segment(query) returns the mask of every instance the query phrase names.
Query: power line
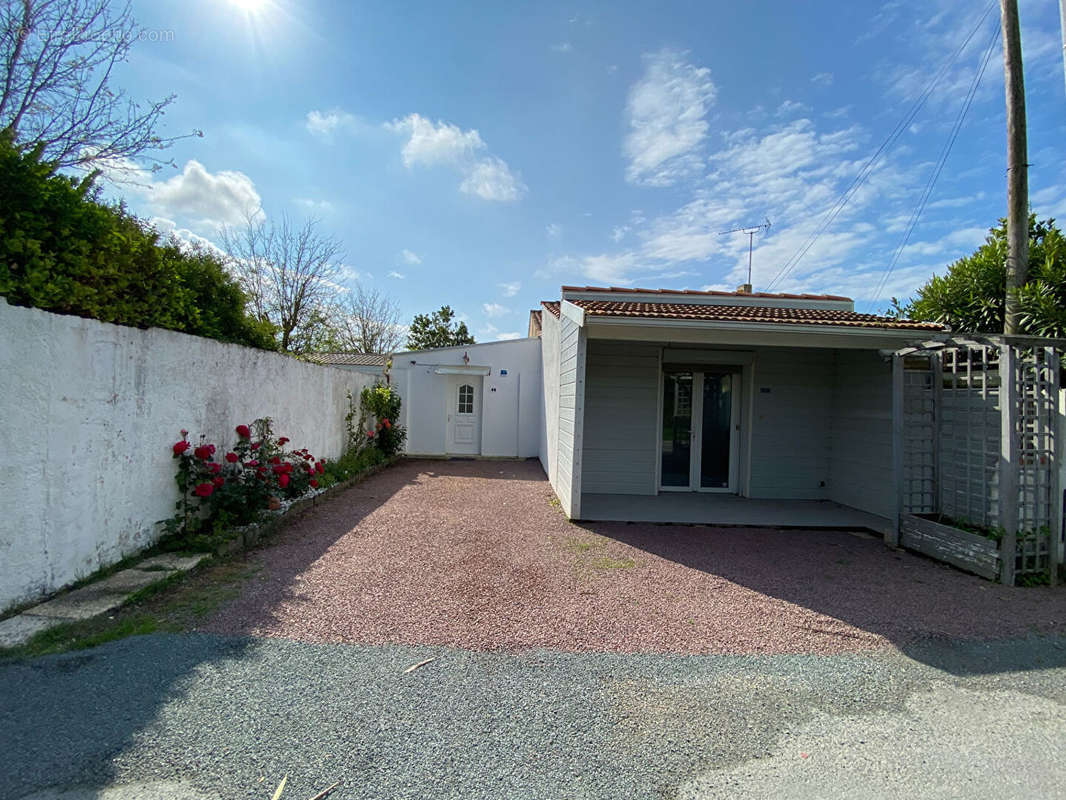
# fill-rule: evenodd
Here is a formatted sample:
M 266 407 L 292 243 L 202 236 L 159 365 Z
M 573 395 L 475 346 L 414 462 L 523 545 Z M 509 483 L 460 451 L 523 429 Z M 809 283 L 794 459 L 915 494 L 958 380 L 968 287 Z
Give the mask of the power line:
M 892 259 L 881 279 L 870 305 L 871 309 L 876 305 L 916 226 L 927 204 L 937 180 L 945 165 L 967 114 L 971 106 L 998 39 L 999 31 L 994 30 L 989 45 L 971 84 L 964 103 L 956 119 L 948 139 L 921 196 L 918 204 L 911 216 L 903 238 Z
M 887 151 L 910 125 L 918 113 L 923 107 L 939 83 L 958 59 L 985 22 L 995 5 L 994 1 L 989 3 L 979 20 L 950 58 L 944 63 L 910 109 L 896 125 L 892 131 L 862 168 L 828 212 L 819 226 L 783 266 L 767 287 L 767 291 L 772 290 L 802 259 L 834 221 L 853 196 L 872 173 L 873 167 L 881 155 Z

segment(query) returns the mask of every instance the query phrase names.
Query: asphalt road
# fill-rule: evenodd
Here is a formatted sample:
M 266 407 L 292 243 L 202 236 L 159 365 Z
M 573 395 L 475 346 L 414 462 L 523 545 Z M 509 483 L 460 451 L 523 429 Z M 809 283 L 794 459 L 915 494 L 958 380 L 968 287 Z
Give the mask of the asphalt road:
M 0 797 L 85 800 L 269 798 L 282 775 L 290 775 L 285 797 L 303 800 L 339 780 L 335 798 L 481 798 L 956 797 L 977 798 L 1066 797 L 1066 639 L 1031 639 L 987 645 L 936 644 L 901 652 L 824 656 L 641 656 L 547 652 L 495 653 L 394 646 L 313 645 L 273 639 L 239 639 L 193 634 L 134 637 L 92 650 L 0 665 Z M 430 657 L 436 659 L 407 674 L 405 669 Z

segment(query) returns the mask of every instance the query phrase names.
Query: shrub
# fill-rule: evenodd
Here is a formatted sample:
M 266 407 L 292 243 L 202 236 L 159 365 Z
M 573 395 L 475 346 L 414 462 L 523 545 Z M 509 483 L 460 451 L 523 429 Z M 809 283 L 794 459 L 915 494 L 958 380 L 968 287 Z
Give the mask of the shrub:
M 271 497 L 295 499 L 319 487 L 319 480 L 325 473 L 326 461 L 317 459 L 305 449 L 285 450 L 290 439 L 273 436 L 270 418 L 258 419 L 251 425 L 238 425 L 235 430 L 237 439 L 231 450 L 223 451 L 201 436 L 198 445 L 193 446 L 185 429 L 181 431 L 182 438 L 172 446 L 173 456 L 179 461 L 176 479 L 181 495 L 176 505 L 178 514 L 166 523 L 166 530 L 173 543 L 191 547 L 210 546 L 224 536 L 228 527 L 251 523 L 270 506 Z
M 104 205 L 93 185 L 95 175 L 79 180 L 56 174 L 54 165 L 40 162 L 40 148 L 22 154 L 7 135 L 0 133 L 0 294 L 13 304 L 137 327 L 161 327 L 266 349 L 275 349 L 271 327 L 246 314 L 246 297 L 219 260 L 207 250 L 183 249 L 174 238 L 161 243 L 159 234 L 119 205 Z
M 401 407 L 401 399 L 398 392 L 390 385 L 376 384 L 362 390 L 360 397 L 360 428 L 365 431 L 367 442 L 377 448 L 386 457 L 391 457 L 401 450 L 406 439 L 406 430 L 397 423 Z

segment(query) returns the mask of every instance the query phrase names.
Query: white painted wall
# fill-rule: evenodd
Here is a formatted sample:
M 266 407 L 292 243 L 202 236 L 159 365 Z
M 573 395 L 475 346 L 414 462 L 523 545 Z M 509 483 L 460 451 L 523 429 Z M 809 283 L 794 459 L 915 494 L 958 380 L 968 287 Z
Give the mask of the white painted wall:
M 660 425 L 658 420 L 659 362 L 659 346 L 631 344 L 591 339 L 587 346 L 584 442 L 582 488 L 585 493 L 657 494 L 655 477 L 659 448 Z
M 0 609 L 48 594 L 154 542 L 160 532 L 157 523 L 172 516 L 177 495 L 171 447 L 185 427 L 194 442 L 201 432 L 218 445 L 233 443 L 235 425 L 271 416 L 276 433 L 324 458 L 340 456 L 345 440 L 346 390 L 357 394 L 373 377 L 311 364 L 288 357 L 160 329 L 143 330 L 13 306 L 0 299 L 0 368 L 4 389 L 0 396 L 0 496 L 5 500 L 0 522 Z
M 449 393 L 447 375 L 435 374 L 437 366 L 464 366 L 463 355 L 469 355 L 469 366 L 487 367 L 490 373 L 483 378 L 480 456 L 535 458 L 539 454 L 542 403 L 541 362 L 541 341 L 535 337 L 442 349 L 396 353 L 393 358 L 392 381 L 401 394 L 403 405 L 401 421 L 408 429 L 406 452 L 411 455 L 447 455 L 446 438 Z
M 892 367 L 876 351 L 836 351 L 836 357 L 830 440 L 830 500 L 890 519 L 895 513 L 896 500 L 894 484 L 892 450 Z

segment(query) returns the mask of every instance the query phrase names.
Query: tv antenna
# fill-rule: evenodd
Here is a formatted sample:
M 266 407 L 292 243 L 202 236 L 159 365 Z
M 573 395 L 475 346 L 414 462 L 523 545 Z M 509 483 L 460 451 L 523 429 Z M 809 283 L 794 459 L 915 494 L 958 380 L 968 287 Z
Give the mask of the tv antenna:
M 752 262 L 753 240 L 754 235 L 762 230 L 770 230 L 771 223 L 767 216 L 763 224 L 752 226 L 735 228 L 725 231 L 719 232 L 718 235 L 725 235 L 733 233 L 740 232 L 749 236 L 749 251 L 747 285 L 750 289 L 752 278 Z

